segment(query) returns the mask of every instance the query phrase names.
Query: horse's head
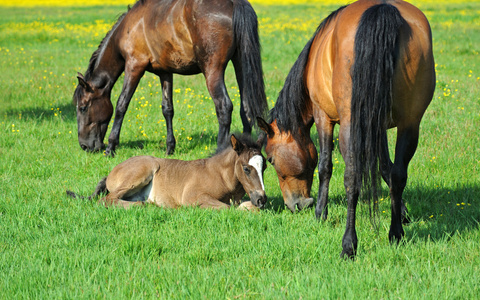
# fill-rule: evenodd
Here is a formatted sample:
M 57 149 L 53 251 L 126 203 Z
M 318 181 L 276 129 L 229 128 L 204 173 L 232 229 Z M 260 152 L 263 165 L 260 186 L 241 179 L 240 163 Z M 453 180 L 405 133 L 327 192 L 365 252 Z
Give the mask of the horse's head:
M 86 80 L 82 74 L 78 73 L 77 79 L 79 83 L 74 94 L 73 100 L 76 105 L 79 144 L 83 150 L 92 151 L 98 151 L 104 148 L 103 140 L 107 131 L 108 125 L 113 113 L 113 107 L 110 98 L 110 89 L 103 87 L 98 87 L 106 84 L 97 85 Z
M 239 139 L 235 135 L 231 135 L 231 144 L 233 149 L 238 155 L 235 165 L 235 174 L 242 185 L 244 190 L 249 196 L 253 204 L 262 209 L 267 200 L 263 180 L 263 174 L 266 167 L 266 161 L 261 152 L 261 145 L 256 143 L 247 143 Z
M 317 152 L 308 132 L 303 134 L 300 138 L 294 138 L 290 132 L 281 131 L 274 120 L 270 125 L 262 119 L 258 117 L 258 125 L 266 133 L 267 139 L 265 150 L 267 155 L 267 159 L 274 167 L 277 173 L 281 190 L 284 198 L 285 205 L 294 213 L 297 207 L 300 210 L 313 204 L 313 198 L 309 197 L 312 184 L 314 171 L 318 160 Z

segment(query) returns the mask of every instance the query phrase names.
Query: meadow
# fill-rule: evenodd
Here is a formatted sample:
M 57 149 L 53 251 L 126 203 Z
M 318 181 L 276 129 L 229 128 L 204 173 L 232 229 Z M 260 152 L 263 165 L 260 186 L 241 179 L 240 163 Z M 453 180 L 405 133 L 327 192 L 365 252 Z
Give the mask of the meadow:
M 432 26 L 437 82 L 434 98 L 423 119 L 418 149 L 409 167 L 409 180 L 404 195 L 412 222 L 405 227 L 405 241 L 397 246 L 390 245 L 387 238 L 390 221 L 390 199 L 385 184 L 375 225 L 371 223 L 366 203 L 358 205 L 357 229 L 360 241 L 356 261 L 345 261 L 339 258 L 347 211 L 343 179 L 344 164 L 338 149 L 335 134 L 334 171 L 330 186 L 329 220 L 316 222 L 313 208 L 294 214 L 285 209 L 276 174 L 272 166 L 266 169 L 265 182 L 269 202 L 266 209 L 255 213 L 234 210 L 215 211 L 190 208 L 171 210 L 149 206 L 127 210 L 103 208 L 95 203 L 68 198 L 64 191 L 68 189 L 86 195 L 93 191 L 95 184 L 117 164 L 134 155 L 165 156 L 165 124 L 161 111 L 161 91 L 159 79 L 150 73 L 145 75 L 135 93 L 124 121 L 116 156 L 107 158 L 100 153 L 86 153 L 78 146 L 75 107 L 71 102 L 78 72 L 85 72 L 91 55 L 117 18 L 132 1 L 0 1 L 0 299 L 58 298 L 267 299 L 373 298 L 378 299 L 479 299 L 480 292 L 480 1 L 413 1 L 427 16 Z M 343 3 L 336 1 L 260 1 L 252 1 L 259 19 L 263 66 L 269 106 L 273 107 L 289 69 L 321 20 Z M 208 156 L 215 150 L 218 127 L 214 108 L 202 75 L 185 77 L 174 76 L 175 132 L 177 147 L 173 158 L 190 160 Z M 239 94 L 232 67 L 228 67 L 226 76 L 228 91 L 234 104 L 232 131 L 240 131 Z M 115 103 L 122 84 L 120 80 L 111 94 Z M 312 196 L 317 197 L 318 182 L 315 177 Z M 395 129 L 388 133 L 393 146 Z M 316 142 L 316 132 L 312 130 L 312 137 Z

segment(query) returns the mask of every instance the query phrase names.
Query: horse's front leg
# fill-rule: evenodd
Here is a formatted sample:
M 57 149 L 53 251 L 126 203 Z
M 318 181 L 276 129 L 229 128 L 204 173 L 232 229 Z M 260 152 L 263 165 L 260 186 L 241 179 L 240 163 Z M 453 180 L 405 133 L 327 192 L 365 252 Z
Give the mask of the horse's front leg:
M 230 129 L 232 117 L 233 106 L 226 89 L 224 81 L 224 67 L 220 65 L 215 66 L 205 72 L 205 75 L 207 87 L 215 105 L 217 118 L 219 125 L 219 130 L 217 140 L 217 145 L 218 149 L 224 148 L 228 145 Z
M 173 119 L 174 115 L 173 96 L 173 73 L 160 73 L 160 78 L 162 89 L 162 112 L 164 117 L 166 121 L 167 134 L 167 138 L 166 142 L 167 146 L 166 154 L 168 155 L 173 154 L 174 150 L 175 150 L 176 142 L 173 131 Z
M 350 129 L 349 124 L 343 124 L 340 126 L 339 143 L 340 147 L 345 163 L 344 185 L 345 187 L 348 203 L 347 208 L 347 216 L 346 229 L 342 241 L 342 247 L 341 258 L 353 258 L 356 254 L 358 243 L 357 233 L 355 228 L 356 214 L 356 209 L 361 186 L 361 182 L 358 178 L 358 176 L 355 172 L 352 151 L 350 147 Z
M 402 195 L 407 182 L 407 173 L 408 165 L 416 150 L 418 142 L 419 130 L 419 125 L 408 128 L 401 128 L 399 125 L 397 136 L 395 155 L 395 160 L 392 167 L 390 177 L 391 184 L 390 188 L 392 217 L 391 218 L 391 224 L 389 234 L 389 238 L 391 242 L 399 242 L 405 234 L 402 225 Z
M 108 139 L 109 143 L 104 155 L 108 156 L 114 156 L 116 147 L 118 146 L 120 133 L 124 117 L 131 99 L 145 70 L 144 68 L 140 68 L 125 68 L 125 74 L 124 81 L 122 91 L 117 102 L 114 121 L 111 132 Z
M 316 218 L 326 220 L 328 215 L 328 198 L 329 184 L 332 174 L 332 169 L 333 167 L 332 162 L 333 140 L 333 132 L 334 124 L 329 121 L 324 113 L 320 112 L 321 116 L 315 119 L 316 125 L 319 137 L 319 160 L 318 167 L 319 185 L 317 202 L 315 212 Z

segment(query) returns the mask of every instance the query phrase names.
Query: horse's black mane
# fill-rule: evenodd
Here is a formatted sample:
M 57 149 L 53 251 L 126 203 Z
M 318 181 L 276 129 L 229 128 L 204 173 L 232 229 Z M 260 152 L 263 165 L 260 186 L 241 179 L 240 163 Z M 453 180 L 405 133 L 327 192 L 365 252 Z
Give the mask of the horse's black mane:
M 100 53 L 101 53 L 106 46 L 106 41 L 108 41 L 115 30 L 119 25 L 124 18 L 128 11 L 119 16 L 116 22 L 111 29 L 102 40 L 97 48 L 92 55 L 89 62 L 89 65 L 85 74 L 84 73 L 85 80 L 89 80 L 96 67 L 98 58 Z
M 315 37 L 328 25 L 330 21 L 336 17 L 340 11 L 344 9 L 347 6 L 342 6 L 323 20 L 317 28 L 313 36 L 308 42 L 297 59 L 290 71 L 283 87 L 279 94 L 278 98 L 275 105 L 271 110 L 269 114 L 269 122 L 276 120 L 278 126 L 280 130 L 290 132 L 295 135 L 306 126 L 302 117 L 302 114 L 306 109 L 308 95 L 308 91 L 306 88 L 304 78 L 304 74 L 311 46 Z

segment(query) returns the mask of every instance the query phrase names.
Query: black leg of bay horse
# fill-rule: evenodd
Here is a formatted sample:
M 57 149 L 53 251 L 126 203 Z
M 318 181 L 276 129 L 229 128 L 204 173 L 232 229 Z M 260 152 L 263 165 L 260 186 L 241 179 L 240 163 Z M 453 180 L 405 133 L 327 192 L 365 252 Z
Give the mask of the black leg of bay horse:
M 342 239 L 342 247 L 341 258 L 354 258 L 357 250 L 358 240 L 355 227 L 356 215 L 356 210 L 361 184 L 355 171 L 352 152 L 350 145 L 350 126 L 346 124 L 342 124 L 340 127 L 339 139 L 341 151 L 345 162 L 344 184 L 347 197 L 347 216 L 346 229 Z
M 387 132 L 385 131 L 382 135 L 382 145 L 386 145 L 380 150 L 380 169 L 382 177 L 386 184 L 391 188 L 391 181 L 390 176 L 393 165 L 393 163 L 390 158 L 388 147 L 388 143 Z M 405 224 L 409 223 L 408 216 L 407 217 L 408 211 L 402 198 L 401 205 L 402 223 Z
M 125 74 L 124 81 L 121 93 L 116 105 L 114 122 L 112 128 L 108 141 L 110 142 L 105 152 L 105 155 L 110 156 L 108 155 L 114 156 L 116 147 L 119 143 L 119 137 L 124 117 L 131 99 L 137 87 L 140 80 L 144 73 L 145 68 L 138 67 L 137 69 L 142 71 L 137 72 L 131 71 L 135 68 L 125 68 Z M 132 69 L 129 71 L 127 70 Z
M 329 184 L 332 174 L 332 170 L 333 166 L 332 162 L 333 140 L 333 132 L 334 124 L 328 121 L 323 111 L 318 113 L 324 114 L 316 122 L 317 131 L 319 136 L 319 160 L 318 167 L 319 185 L 317 202 L 315 212 L 316 218 L 326 220 L 328 216 L 328 198 Z
M 174 153 L 176 142 L 173 131 L 173 119 L 174 115 L 173 96 L 173 73 L 160 73 L 160 78 L 162 89 L 162 112 L 166 122 L 167 138 L 166 142 L 167 146 L 166 154 L 169 155 Z
M 228 144 L 229 138 L 230 128 L 232 117 L 233 105 L 229 97 L 225 86 L 224 79 L 224 66 L 218 65 L 215 67 L 209 69 L 213 71 L 206 71 L 205 75 L 207 87 L 215 105 L 217 117 L 219 124 L 219 130 L 217 140 L 217 146 L 219 149 L 223 147 Z
M 392 168 L 390 177 L 391 183 L 390 193 L 391 195 L 391 208 L 392 210 L 391 225 L 389 233 L 389 238 L 391 242 L 399 242 L 404 235 L 402 224 L 402 211 L 401 207 L 402 203 L 402 196 L 407 180 L 408 165 L 416 150 L 418 142 L 419 132 L 419 124 L 406 128 L 398 128 L 397 139 L 395 153 L 395 160 Z
M 246 95 L 243 95 L 243 72 L 242 65 L 240 61 L 240 59 L 237 54 L 237 56 L 232 57 L 232 63 L 233 63 L 236 76 L 237 84 L 238 84 L 241 101 L 240 106 L 240 114 L 243 127 L 243 133 L 250 134 L 251 134 L 252 130 L 252 127 L 247 117 L 244 104 L 243 97 L 246 97 Z

